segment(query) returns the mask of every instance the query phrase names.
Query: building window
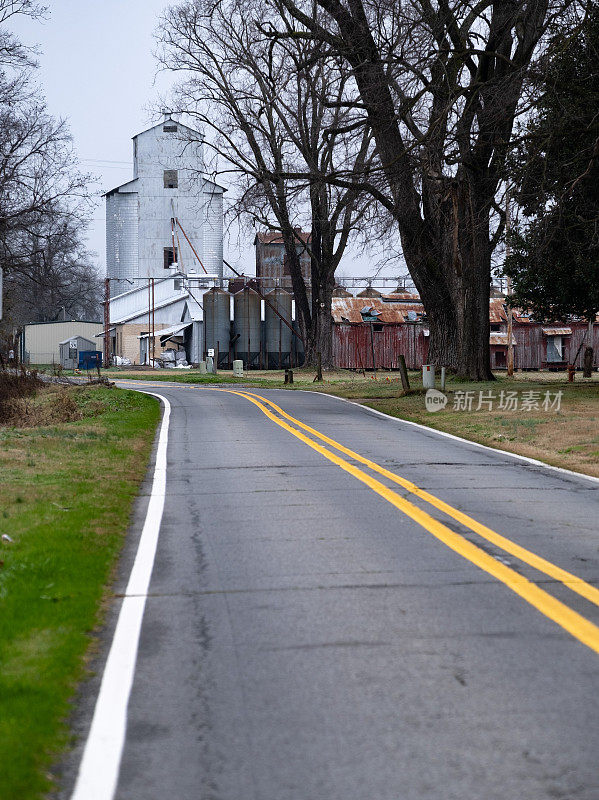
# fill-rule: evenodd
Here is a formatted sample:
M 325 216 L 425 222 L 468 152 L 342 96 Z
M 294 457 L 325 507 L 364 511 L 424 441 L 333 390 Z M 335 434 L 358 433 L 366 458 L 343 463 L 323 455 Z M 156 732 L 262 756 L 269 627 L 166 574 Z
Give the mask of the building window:
M 172 132 L 177 132 L 178 128 L 177 125 L 171 122 L 172 123 L 167 123 L 163 125 L 163 132 L 171 133 Z
M 177 248 L 167 247 L 169 248 L 164 248 L 164 269 L 169 269 L 177 260 Z
M 501 324 L 499 323 L 491 323 L 490 326 L 490 330 L 493 332 L 500 332 L 501 330 Z
M 563 359 L 563 342 L 561 336 L 547 336 L 547 362 L 561 362 Z
M 373 332 L 382 332 L 383 330 L 383 325 L 381 324 L 373 324 Z
M 163 177 L 164 175 L 164 188 L 170 188 L 168 189 L 178 188 L 178 170 L 164 170 Z

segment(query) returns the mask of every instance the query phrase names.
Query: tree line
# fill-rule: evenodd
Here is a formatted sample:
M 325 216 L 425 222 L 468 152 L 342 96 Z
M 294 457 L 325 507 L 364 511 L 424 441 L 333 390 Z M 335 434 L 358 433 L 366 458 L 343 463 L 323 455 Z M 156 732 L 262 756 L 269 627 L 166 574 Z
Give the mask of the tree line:
M 565 0 L 291 0 L 185 0 L 166 11 L 159 26 L 159 58 L 165 67 L 182 74 L 174 95 L 174 107 L 196 119 L 208 133 L 207 140 L 219 164 L 214 169 L 227 173 L 236 190 L 231 214 L 281 232 L 309 360 L 319 351 L 325 365 L 331 362 L 331 300 L 336 269 L 351 236 L 399 237 L 404 260 L 424 305 L 430 331 L 430 360 L 474 380 L 492 379 L 489 358 L 489 299 L 493 269 L 505 243 L 505 191 L 512 186 L 513 200 L 529 213 L 530 223 L 516 228 L 515 255 L 509 266 L 518 289 L 530 275 L 527 247 L 536 247 L 535 237 L 544 236 L 543 264 L 550 264 L 556 243 L 547 239 L 552 222 L 541 223 L 543 209 L 532 202 L 548 152 L 537 145 L 550 111 L 543 107 L 544 83 L 557 63 L 556 36 L 574 41 L 588 25 L 594 4 Z M 311 283 L 305 286 L 297 252 L 297 226 L 306 225 L 310 231 Z M 582 176 L 568 196 L 574 206 L 597 167 L 596 153 L 585 164 L 579 159 L 570 169 Z M 583 225 L 578 208 L 571 238 L 582 253 L 581 225 L 597 226 L 596 206 Z M 568 135 L 561 126 L 551 159 L 561 158 L 559 137 Z M 595 303 L 570 308 L 570 312 L 590 314 Z M 554 195 L 566 178 L 556 175 Z
M 31 0 L 0 0 L 0 262 L 4 275 L 4 309 L 2 327 L 6 339 L 12 329 L 25 323 L 63 318 L 99 318 L 101 283 L 93 267 L 93 256 L 85 247 L 86 217 L 89 212 L 88 184 L 91 176 L 79 172 L 69 130 L 64 120 L 55 118 L 49 113 L 45 99 L 35 83 L 36 71 L 35 51 L 23 44 L 9 28 L 15 18 L 24 16 L 34 20 L 45 17 L 47 10 Z

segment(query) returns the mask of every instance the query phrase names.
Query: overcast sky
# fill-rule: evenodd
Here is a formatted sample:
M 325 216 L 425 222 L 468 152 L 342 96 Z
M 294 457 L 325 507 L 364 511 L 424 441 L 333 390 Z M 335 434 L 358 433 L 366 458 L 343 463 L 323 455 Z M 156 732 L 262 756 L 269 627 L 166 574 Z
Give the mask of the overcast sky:
M 38 44 L 40 49 L 38 80 L 47 99 L 50 113 L 67 118 L 82 168 L 99 176 L 94 189 L 99 194 L 132 178 L 132 136 L 158 121 L 150 109 L 167 91 L 173 80 L 169 74 L 157 73 L 157 64 L 153 56 L 154 43 L 153 36 L 160 14 L 169 4 L 161 0 L 47 0 L 50 13 L 46 21 L 20 20 L 15 29 L 26 45 Z M 98 266 L 102 275 L 105 271 L 105 230 L 104 203 L 100 199 L 93 215 L 88 246 L 98 254 Z M 225 259 L 253 273 L 254 257 L 252 242 L 248 240 L 238 247 L 236 242 L 225 242 Z M 371 274 L 377 258 L 352 251 L 342 262 L 340 272 L 350 275 Z M 396 266 L 385 274 L 397 274 Z

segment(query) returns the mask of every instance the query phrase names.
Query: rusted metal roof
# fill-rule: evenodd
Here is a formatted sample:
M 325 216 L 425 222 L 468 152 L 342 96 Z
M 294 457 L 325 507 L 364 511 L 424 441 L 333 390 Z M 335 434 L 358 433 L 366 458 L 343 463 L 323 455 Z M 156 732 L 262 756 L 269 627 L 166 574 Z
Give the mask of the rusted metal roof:
M 420 302 L 420 298 L 417 294 L 413 294 L 406 291 L 401 292 L 395 292 L 387 294 L 382 295 L 383 299 L 389 302 L 404 302 L 402 301 Z
M 572 335 L 572 329 L 569 327 L 555 327 L 542 327 L 542 331 L 544 335 L 553 336 L 568 335 Z
M 495 332 L 490 334 L 490 339 L 489 341 L 490 345 L 503 346 L 507 346 L 508 342 L 508 337 L 507 333 L 497 333 Z M 515 336 L 512 335 L 512 344 L 515 345 L 517 344 Z
M 520 309 L 514 308 L 512 316 L 513 316 L 513 321 L 522 324 L 537 324 L 530 316 L 527 312 L 525 312 Z
M 408 311 L 415 311 L 418 317 L 425 313 L 421 303 L 408 303 L 404 302 L 393 304 L 386 302 L 380 297 L 332 297 L 332 313 L 335 322 L 363 323 L 362 309 L 368 307 L 377 312 L 378 322 L 383 323 L 402 323 L 408 321 Z
M 489 304 L 489 317 L 491 323 L 499 323 L 507 321 L 507 316 L 504 304 L 504 298 L 491 298 Z
M 416 312 L 418 322 L 424 313 L 424 308 L 417 295 L 406 292 L 401 294 L 391 294 L 379 296 L 366 296 L 362 293 L 356 297 L 332 297 L 332 310 L 334 321 L 338 323 L 344 322 L 357 323 L 363 322 L 361 311 L 365 306 L 369 306 L 380 313 L 379 322 L 390 323 L 415 322 L 408 317 L 408 311 Z M 505 324 L 507 320 L 507 313 L 504 300 L 500 298 L 491 298 L 489 306 L 489 319 L 491 324 Z M 513 320 L 517 323 L 535 326 L 538 324 L 520 309 L 513 309 Z M 568 335 L 572 333 L 571 328 L 561 327 L 547 327 L 542 330 L 549 335 Z M 507 339 L 503 343 L 507 345 Z

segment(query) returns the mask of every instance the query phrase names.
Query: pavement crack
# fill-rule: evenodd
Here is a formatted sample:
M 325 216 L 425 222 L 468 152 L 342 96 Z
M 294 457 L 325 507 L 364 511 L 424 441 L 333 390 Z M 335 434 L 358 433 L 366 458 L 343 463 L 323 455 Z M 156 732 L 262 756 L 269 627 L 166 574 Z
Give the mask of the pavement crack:
M 387 641 L 353 641 L 340 641 L 283 646 L 263 648 L 263 650 L 272 652 L 281 651 L 306 650 L 311 650 L 327 648 L 344 648 L 391 646 L 391 643 Z

